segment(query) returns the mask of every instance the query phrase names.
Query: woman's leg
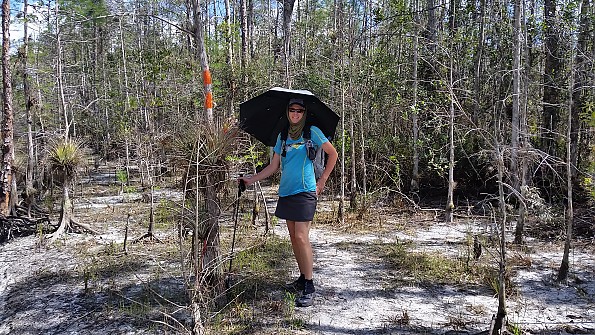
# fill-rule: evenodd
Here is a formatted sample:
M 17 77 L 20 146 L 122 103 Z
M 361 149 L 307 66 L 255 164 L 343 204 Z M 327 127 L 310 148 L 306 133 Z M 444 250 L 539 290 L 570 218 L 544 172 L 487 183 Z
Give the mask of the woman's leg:
M 295 233 L 295 221 L 286 220 L 286 222 L 288 229 L 290 237 L 291 247 L 292 245 L 292 250 L 296 259 L 300 273 L 301 274 L 303 274 L 302 267 L 301 269 L 300 264 L 298 260 L 298 254 L 299 250 L 296 250 Z
M 313 254 L 310 240 L 309 239 L 309 233 L 311 222 L 303 222 L 287 221 L 288 228 L 293 251 L 301 274 L 304 274 L 306 280 L 311 280 L 313 276 Z

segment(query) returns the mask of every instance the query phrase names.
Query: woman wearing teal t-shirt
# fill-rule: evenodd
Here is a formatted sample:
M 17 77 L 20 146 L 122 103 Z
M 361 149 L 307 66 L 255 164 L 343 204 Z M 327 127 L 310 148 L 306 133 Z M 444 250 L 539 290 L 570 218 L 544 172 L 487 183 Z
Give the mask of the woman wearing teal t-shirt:
M 310 137 L 316 147 L 320 147 L 329 156 L 324 170 L 317 182 L 314 173 L 313 161 L 308 158 L 306 144 L 303 137 L 303 133 L 307 114 L 306 108 L 303 100 L 298 98 L 289 100 L 287 112 L 289 123 L 287 141 L 282 141 L 279 134 L 274 150 L 273 157 L 270 164 L 254 176 L 242 178 L 247 186 L 253 183 L 267 178 L 276 172 L 281 166 L 281 177 L 279 189 L 279 198 L 275 214 L 279 218 L 286 220 L 290 236 L 292 247 L 300 272 L 300 277 L 287 286 L 301 293 L 296 300 L 296 306 L 301 307 L 312 306 L 315 289 L 313 281 L 313 254 L 309 236 L 310 225 L 315 213 L 318 195 L 322 193 L 326 182 L 336 163 L 338 155 L 336 150 L 318 127 L 310 126 Z

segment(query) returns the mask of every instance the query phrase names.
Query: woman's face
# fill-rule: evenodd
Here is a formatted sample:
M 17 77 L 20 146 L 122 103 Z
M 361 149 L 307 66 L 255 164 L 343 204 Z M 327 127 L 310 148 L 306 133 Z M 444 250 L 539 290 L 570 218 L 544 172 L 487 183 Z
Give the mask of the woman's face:
M 293 104 L 288 107 L 289 114 L 288 112 L 289 117 L 289 121 L 293 124 L 296 124 L 300 122 L 300 121 L 304 115 L 305 109 L 301 105 L 297 104 Z

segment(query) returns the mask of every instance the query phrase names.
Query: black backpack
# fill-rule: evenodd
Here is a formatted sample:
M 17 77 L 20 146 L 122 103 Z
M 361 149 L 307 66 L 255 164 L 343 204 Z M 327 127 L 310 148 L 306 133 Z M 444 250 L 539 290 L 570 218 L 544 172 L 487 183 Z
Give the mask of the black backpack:
M 314 143 L 311 139 L 311 132 L 310 125 L 305 125 L 303 129 L 303 137 L 306 146 L 308 158 L 313 162 L 314 167 L 314 171 L 316 180 L 318 180 L 322 174 L 324 170 L 325 166 L 325 154 L 321 147 L 316 147 Z M 288 127 L 285 127 L 281 134 L 281 156 L 285 158 L 287 149 L 286 141 L 288 136 Z

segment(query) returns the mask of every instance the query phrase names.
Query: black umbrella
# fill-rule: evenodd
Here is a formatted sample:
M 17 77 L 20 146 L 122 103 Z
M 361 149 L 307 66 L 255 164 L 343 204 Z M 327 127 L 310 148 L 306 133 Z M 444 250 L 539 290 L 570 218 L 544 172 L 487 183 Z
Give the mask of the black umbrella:
M 252 135 L 258 140 L 268 146 L 274 146 L 278 135 L 288 124 L 286 113 L 288 103 L 291 98 L 303 98 L 307 111 L 306 125 L 314 125 L 321 129 L 325 136 L 331 140 L 334 136 L 335 130 L 339 120 L 339 116 L 309 91 L 305 90 L 292 90 L 278 87 L 274 87 L 269 90 L 251 99 L 240 104 L 240 128 Z

